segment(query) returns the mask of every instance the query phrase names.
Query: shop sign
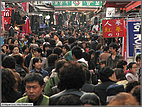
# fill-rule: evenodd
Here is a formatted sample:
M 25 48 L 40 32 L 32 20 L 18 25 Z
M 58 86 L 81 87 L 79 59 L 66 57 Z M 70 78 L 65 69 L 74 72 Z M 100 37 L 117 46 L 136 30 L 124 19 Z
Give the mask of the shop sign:
M 127 36 L 127 44 L 128 42 L 127 50 L 127 54 L 128 52 L 127 56 L 129 57 L 133 57 L 135 54 L 140 53 L 141 53 L 141 38 L 140 29 L 141 21 L 128 21 L 128 26 L 127 33 L 128 31 Z
M 102 1 L 52 1 L 52 5 L 55 6 L 69 7 L 95 7 L 102 6 Z
M 103 29 L 102 27 L 103 31 L 103 37 L 105 38 L 120 37 L 124 37 L 124 19 L 111 19 L 109 20 L 103 20 L 102 23 Z

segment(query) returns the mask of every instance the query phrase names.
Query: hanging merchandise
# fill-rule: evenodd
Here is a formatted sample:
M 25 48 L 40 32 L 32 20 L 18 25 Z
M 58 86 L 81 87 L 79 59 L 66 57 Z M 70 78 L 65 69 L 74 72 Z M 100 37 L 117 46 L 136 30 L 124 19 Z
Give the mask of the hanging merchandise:
M 26 34 L 30 34 L 31 32 L 30 26 L 30 22 L 29 17 L 26 16 L 25 25 L 23 25 L 22 29 L 25 33 Z

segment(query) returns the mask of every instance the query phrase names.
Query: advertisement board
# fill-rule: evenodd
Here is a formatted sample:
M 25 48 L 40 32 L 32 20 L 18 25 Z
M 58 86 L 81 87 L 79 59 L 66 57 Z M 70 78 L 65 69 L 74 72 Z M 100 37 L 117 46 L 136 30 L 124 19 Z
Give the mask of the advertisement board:
M 108 20 L 103 20 L 102 23 L 103 28 L 102 26 L 103 32 L 103 38 L 107 38 L 118 37 L 124 37 L 124 27 L 125 29 L 124 24 L 124 19 L 110 19 Z
M 141 53 L 141 36 L 140 29 L 141 21 L 128 20 L 127 24 L 128 22 L 127 36 L 127 44 L 128 42 L 127 49 L 127 57 L 134 57 L 137 53 Z

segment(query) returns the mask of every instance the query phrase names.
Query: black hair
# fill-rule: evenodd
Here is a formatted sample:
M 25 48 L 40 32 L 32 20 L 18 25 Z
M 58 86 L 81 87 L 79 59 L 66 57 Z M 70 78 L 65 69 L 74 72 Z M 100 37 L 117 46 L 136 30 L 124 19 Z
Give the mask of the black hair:
M 111 43 L 110 42 L 109 47 L 113 47 L 114 50 L 115 48 L 117 52 L 118 48 L 118 45 L 115 43 Z
M 120 82 L 122 80 L 126 80 L 126 79 L 123 69 L 119 68 L 115 68 L 114 71 L 116 76 L 116 80 L 117 78 Z
M 78 46 L 74 46 L 72 49 L 72 55 L 74 55 L 76 59 L 78 59 L 82 58 L 82 53 L 83 53 L 80 47 Z
M 85 82 L 85 75 L 84 71 L 85 72 L 82 65 L 80 63 L 71 61 L 72 62 L 69 62 L 65 63 L 63 67 L 59 70 L 59 76 L 60 86 L 63 87 L 65 88 L 63 89 L 78 89 L 78 90 L 82 87 Z
M 133 64 L 136 64 L 136 62 L 130 62 L 127 67 L 127 69 L 132 69 Z
M 57 102 L 57 105 L 81 105 L 81 102 L 79 97 L 75 95 L 71 94 L 67 95 L 69 94 L 62 96 L 61 96 Z
M 24 83 L 26 84 L 28 82 L 38 82 L 40 86 L 43 86 L 44 85 L 44 81 L 42 75 L 38 73 L 29 73 L 31 74 L 27 74 L 24 78 Z
M 16 40 L 17 40 L 19 44 L 19 42 L 18 39 L 12 38 L 11 42 L 13 45 Z
M 64 59 L 58 59 L 60 60 L 56 60 L 55 63 L 55 68 L 57 69 L 54 71 L 58 73 L 60 68 L 64 65 L 64 63 L 68 62 Z
M 68 43 L 71 44 L 75 42 L 77 40 L 73 37 L 69 37 L 68 39 Z
M 2 65 L 5 69 L 6 68 L 15 69 L 16 62 L 13 56 L 6 56 L 3 58 Z
M 138 85 L 134 87 L 131 92 L 133 96 L 134 96 L 141 106 L 141 87 L 142 86 Z
M 131 90 L 136 86 L 141 84 L 140 83 L 139 81 L 130 81 L 132 82 L 128 82 L 126 85 L 125 91 L 128 93 L 132 91 Z
M 121 61 L 120 59 L 117 63 L 117 68 L 123 68 L 121 69 L 125 68 L 122 66 L 127 65 L 127 61 L 121 59 Z
M 53 53 L 58 55 L 58 57 L 61 55 L 62 51 L 63 50 L 59 47 L 55 47 L 53 50 Z
M 70 47 L 68 45 L 64 45 L 61 47 L 63 47 L 68 51 L 70 51 Z
M 13 74 L 11 69 L 5 68 L 4 69 L 3 68 L 1 72 L 2 80 L 2 102 L 12 102 L 12 100 L 17 100 L 15 99 L 11 99 L 15 97 L 17 97 L 12 94 L 15 92 L 14 87 L 15 89 L 16 80 L 14 74 Z
M 38 52 L 39 54 L 40 52 L 42 56 L 42 49 L 39 47 L 34 48 L 33 50 Z
M 24 52 L 28 47 L 29 49 L 28 45 L 24 45 L 22 48 L 22 52 L 24 53 Z
M 109 77 L 111 77 L 114 72 L 109 66 L 105 66 L 107 67 L 103 67 L 100 71 L 99 73 L 100 77 L 100 80 L 103 82 L 109 81 Z
M 42 63 L 42 59 L 39 57 L 35 57 L 34 59 L 33 57 L 33 62 L 32 66 L 33 70 L 35 67 L 33 65 L 39 61 L 39 59 Z
M 55 62 L 58 58 L 58 55 L 56 54 L 51 54 L 47 57 L 48 61 L 48 66 L 55 66 Z
M 138 54 L 136 57 L 136 61 L 138 61 L 139 58 L 141 61 L 141 54 Z
M 43 48 L 44 54 L 46 50 L 44 49 L 47 47 L 51 48 L 50 47 L 50 43 L 49 42 L 45 42 L 43 45 Z
M 21 65 L 24 63 L 24 58 L 20 55 L 14 55 L 13 57 L 15 58 L 16 64 Z
M 108 46 L 104 46 L 103 49 L 103 51 L 108 51 L 109 49 L 109 47 Z
M 101 105 L 100 98 L 94 93 L 86 93 L 80 97 L 80 99 L 83 105 L 86 104 L 97 105 Z

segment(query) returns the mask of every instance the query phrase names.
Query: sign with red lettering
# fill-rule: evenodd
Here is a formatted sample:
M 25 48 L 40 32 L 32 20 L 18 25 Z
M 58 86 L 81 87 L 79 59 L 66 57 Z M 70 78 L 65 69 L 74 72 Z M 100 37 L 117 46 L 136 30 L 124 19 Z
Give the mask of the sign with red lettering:
M 102 21 L 103 31 L 103 36 L 104 38 L 119 37 L 124 37 L 124 19 L 112 19 L 110 20 L 104 20 Z

